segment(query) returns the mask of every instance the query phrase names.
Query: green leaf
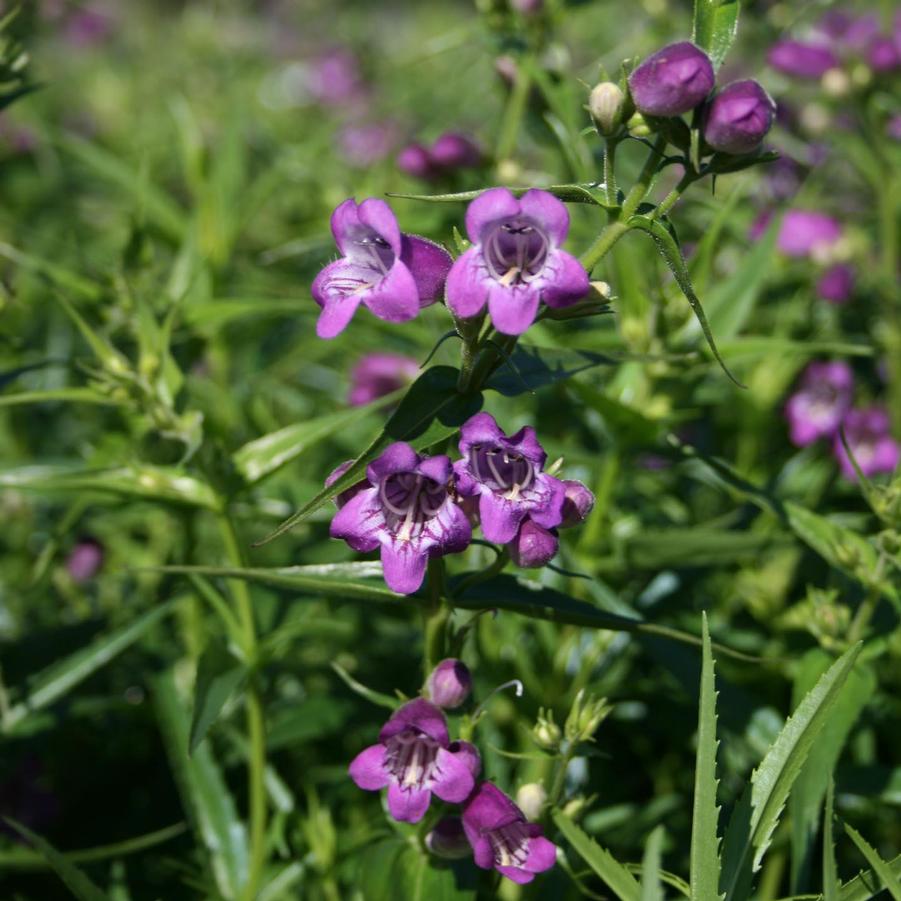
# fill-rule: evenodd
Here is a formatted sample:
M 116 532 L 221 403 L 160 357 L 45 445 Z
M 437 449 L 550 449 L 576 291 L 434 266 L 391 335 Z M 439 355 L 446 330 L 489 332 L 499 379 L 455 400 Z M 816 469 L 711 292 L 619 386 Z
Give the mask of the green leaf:
M 565 814 L 558 810 L 553 813 L 554 822 L 574 849 L 605 884 L 622 901 L 642 901 L 640 886 L 627 868 L 620 863 L 605 849 L 592 839 Z
M 46 668 L 28 680 L 28 686 L 22 692 L 25 698 L 7 709 L 2 718 L 3 731 L 8 734 L 30 716 L 62 698 L 73 688 L 104 666 L 139 639 L 162 619 L 174 611 L 177 602 L 173 600 L 155 607 L 128 625 L 100 637 L 85 647 Z
M 88 878 L 83 872 L 45 840 L 21 824 L 12 819 L 3 817 L 6 822 L 34 845 L 45 858 L 66 886 L 79 901 L 109 901 L 109 897 Z
M 901 882 L 890 866 L 863 837 L 851 825 L 846 823 L 844 827 L 849 836 L 870 865 L 873 871 L 879 878 L 882 884 L 896 901 L 901 901 Z
M 647 840 L 642 862 L 640 901 L 663 901 L 660 868 L 661 848 L 664 835 L 664 826 L 657 826 L 652 832 Z
M 792 790 L 789 800 L 789 813 L 791 825 L 792 863 L 792 892 L 802 892 L 809 873 L 823 800 L 840 755 L 851 729 L 875 691 L 876 679 L 872 668 L 860 662 L 850 673 L 840 692 L 833 712 L 812 749 Z M 830 665 L 832 659 L 823 649 L 815 648 L 805 655 L 796 673 L 793 692 L 794 703 L 798 703 Z
M 211 871 L 220 894 L 228 901 L 238 898 L 248 876 L 248 853 L 245 827 L 239 818 L 232 798 L 214 758 L 209 743 L 201 744 L 191 757 L 188 753 L 189 725 L 185 700 L 178 691 L 173 672 L 160 673 L 153 681 L 153 698 L 168 758 L 187 814 L 206 852 Z
M 393 711 L 397 709 L 399 702 L 396 698 L 369 688 L 352 677 L 347 670 L 335 661 L 331 661 L 331 667 L 343 682 L 355 693 L 374 704 L 378 705 Z
M 746 387 L 733 376 L 720 355 L 711 329 L 701 304 L 693 289 L 690 276 L 679 246 L 671 231 L 660 221 L 645 215 L 638 215 L 630 218 L 627 223 L 628 227 L 642 230 L 650 234 L 658 250 L 670 269 L 681 291 L 688 301 L 711 351 L 716 360 L 728 378 L 739 387 Z
M 188 753 L 193 754 L 221 712 L 224 706 L 243 684 L 248 676 L 247 668 L 230 653 L 218 642 L 212 641 L 201 656 L 198 666 L 194 695 L 194 702 L 188 748 Z
M 90 388 L 80 387 L 72 387 L 39 391 L 31 391 L 0 395 L 0 407 L 27 404 L 52 403 L 62 402 L 69 403 L 86 403 L 98 405 L 114 406 L 121 405 L 121 401 L 100 393 Z
M 0 242 L 0 256 L 4 257 L 22 268 L 46 277 L 57 286 L 77 294 L 89 300 L 98 301 L 102 296 L 103 292 L 100 286 L 76 273 L 69 270 L 52 261 L 22 251 L 15 247 L 4 242 Z
M 721 896 L 719 891 L 720 869 L 718 825 L 720 808 L 717 804 L 717 789 L 716 760 L 718 744 L 716 733 L 716 695 L 714 679 L 714 660 L 712 654 L 706 612 L 702 617 L 702 639 L 703 643 L 693 811 L 690 859 L 691 898 L 695 901 L 717 901 Z
M 840 887 L 837 871 L 833 833 L 834 805 L 834 782 L 830 774 L 824 806 L 822 867 L 823 889 L 823 901 L 837 901 Z
M 868 901 L 878 893 L 884 884 L 879 876 L 872 869 L 861 872 L 858 876 L 841 886 L 838 896 L 838 901 Z M 901 878 L 901 853 L 886 864 L 888 869 L 896 878 Z
M 790 791 L 802 768 L 811 748 L 834 709 L 840 693 L 861 649 L 860 642 L 840 657 L 820 679 L 795 710 L 751 778 L 751 782 L 733 812 L 724 840 L 721 887 L 729 901 L 742 901 L 748 896 L 753 873 L 757 871 L 771 839 Z
M 408 442 L 419 451 L 453 436 L 464 422 L 480 409 L 482 401 L 481 395 L 460 395 L 457 390 L 458 371 L 452 367 L 438 366 L 427 370 L 412 385 L 382 431 L 356 459 L 344 475 L 322 491 L 269 534 L 254 545 L 259 546 L 277 538 L 304 520 L 329 500 L 361 479 L 368 464 L 377 457 L 391 444 L 398 441 Z
M 706 51 L 710 57 L 715 69 L 719 68 L 726 56 L 735 38 L 740 7 L 739 0 L 695 0 L 692 38 L 693 42 Z
M 298 457 L 319 442 L 328 438 L 352 424 L 397 401 L 401 395 L 401 390 L 381 398 L 372 404 L 348 409 L 284 428 L 249 442 L 233 454 L 233 460 L 238 471 L 249 485 L 255 484 Z
M 66 313 L 76 326 L 91 349 L 98 361 L 108 372 L 120 374 L 129 371 L 130 367 L 127 359 L 104 338 L 91 328 L 79 312 L 65 297 L 57 293 L 55 297 Z
M 503 364 L 491 377 L 484 386 L 508 397 L 513 397 L 569 378 L 577 374 L 599 366 L 616 366 L 622 363 L 621 359 L 587 350 L 569 349 L 558 350 L 518 344 L 510 359 L 516 371 L 512 371 L 509 365 Z
M 607 207 L 606 199 L 602 190 L 594 183 L 576 184 L 552 185 L 541 188 L 566 202 L 584 203 Z M 487 191 L 498 186 L 487 186 L 483 188 L 462 192 L 432 195 L 397 193 L 388 193 L 387 196 L 396 198 L 430 202 L 466 202 L 474 199 Z M 518 187 L 502 186 L 518 197 L 530 190 L 530 187 Z

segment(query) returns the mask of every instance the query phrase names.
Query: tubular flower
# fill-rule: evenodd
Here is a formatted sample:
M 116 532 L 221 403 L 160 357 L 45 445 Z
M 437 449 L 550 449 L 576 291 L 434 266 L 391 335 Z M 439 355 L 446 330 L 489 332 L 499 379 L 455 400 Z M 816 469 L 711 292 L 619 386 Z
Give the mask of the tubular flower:
M 629 76 L 629 88 L 636 107 L 645 115 L 664 117 L 678 116 L 691 110 L 702 102 L 714 87 L 715 77 L 712 64 L 706 53 L 694 44 L 686 41 L 674 43 L 663 48 L 645 59 Z
M 471 202 L 466 213 L 466 229 L 473 246 L 455 261 L 447 277 L 446 296 L 448 306 L 457 317 L 465 319 L 479 315 L 487 304 L 494 327 L 503 334 L 518 335 L 526 331 L 535 319 L 540 301 L 554 308 L 569 306 L 587 294 L 589 289 L 588 275 L 576 258 L 559 249 L 567 235 L 570 219 L 564 204 L 548 192 L 532 189 L 517 200 L 507 188 L 489 189 Z
M 482 869 L 494 869 L 513 881 L 522 884 L 531 882 L 536 874 L 552 868 L 556 861 L 556 846 L 543 835 L 540 825 L 527 822 L 523 813 L 510 798 L 491 783 L 482 782 L 464 806 L 462 817 L 464 830 L 473 850 L 475 862 Z
M 892 473 L 901 459 L 901 446 L 890 434 L 891 425 L 888 413 L 882 406 L 866 407 L 849 411 L 842 422 L 847 442 L 862 473 L 867 477 L 882 473 Z M 850 480 L 856 480 L 857 476 L 853 465 L 837 433 L 834 440 L 834 452 L 844 476 Z
M 853 374 L 851 369 L 844 361 L 814 362 L 808 365 L 801 379 L 798 389 L 789 399 L 785 408 L 785 414 L 789 424 L 791 442 L 799 447 L 809 445 L 821 437 L 834 436 L 851 405 L 853 392 Z
M 404 322 L 415 317 L 421 307 L 434 301 L 440 293 L 452 260 L 443 248 L 421 237 L 401 234 L 395 217 L 388 204 L 381 200 L 371 198 L 358 205 L 353 199 L 348 199 L 336 208 L 331 217 L 331 229 L 342 257 L 324 268 L 314 280 L 311 291 L 314 299 L 322 309 L 317 325 L 317 336 L 331 339 L 344 330 L 361 302 L 377 317 L 390 322 Z
M 449 490 L 453 469 L 448 456 L 421 457 L 406 443 L 399 442 L 389 446 L 367 469 L 368 486 L 347 500 L 332 520 L 330 531 L 331 537 L 344 539 L 356 551 L 371 551 L 380 547 L 386 584 L 395 592 L 408 595 L 418 590 L 424 578 L 427 559 L 461 551 L 470 543 L 472 531 L 467 517 L 454 501 Z
M 429 806 L 432 794 L 449 803 L 462 803 L 472 791 L 475 777 L 469 753 L 453 752 L 450 748 L 449 736 L 444 716 L 436 706 L 423 699 L 416 699 L 405 704 L 395 712 L 381 730 L 378 743 L 362 751 L 350 764 L 349 771 L 351 777 L 360 789 L 375 791 L 388 787 L 387 800 L 390 813 L 396 820 L 414 823 L 422 819 Z
M 463 459 L 455 464 L 458 492 L 465 497 L 478 496 L 481 526 L 487 540 L 503 544 L 511 542 L 517 534 L 521 523 L 528 517 L 543 529 L 552 529 L 562 522 L 565 488 L 563 482 L 541 471 L 547 456 L 537 440 L 534 429 L 527 427 L 507 438 L 489 413 L 478 413 L 462 426 L 459 447 Z

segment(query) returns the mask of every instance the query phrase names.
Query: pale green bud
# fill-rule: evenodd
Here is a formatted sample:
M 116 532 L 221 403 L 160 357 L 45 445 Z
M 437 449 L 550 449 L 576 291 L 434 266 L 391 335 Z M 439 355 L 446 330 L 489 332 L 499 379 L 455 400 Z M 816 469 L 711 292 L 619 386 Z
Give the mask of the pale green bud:
M 590 93 L 588 107 L 592 118 L 600 134 L 604 136 L 610 136 L 616 133 L 620 128 L 625 100 L 625 95 L 619 86 L 612 82 L 602 82 L 594 87 Z

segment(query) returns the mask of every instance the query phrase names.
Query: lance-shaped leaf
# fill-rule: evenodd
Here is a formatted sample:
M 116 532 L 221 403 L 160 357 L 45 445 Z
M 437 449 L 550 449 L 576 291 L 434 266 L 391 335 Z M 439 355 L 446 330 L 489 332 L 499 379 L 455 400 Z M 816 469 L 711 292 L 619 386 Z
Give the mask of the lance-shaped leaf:
M 604 191 L 598 184 L 592 183 L 543 186 L 541 190 L 548 192 L 565 202 L 570 202 L 592 204 L 604 207 L 608 207 Z M 390 193 L 386 195 L 395 198 L 432 202 L 469 202 L 483 193 L 499 186 L 487 186 L 483 188 L 462 192 L 432 195 L 422 194 Z M 518 197 L 532 189 L 529 187 L 520 187 L 502 186 Z
M 734 810 L 724 840 L 722 870 L 720 887 L 729 901 L 742 901 L 749 896 L 753 874 L 758 870 L 791 789 L 814 743 L 834 709 L 842 687 L 853 667 L 861 648 L 860 642 L 840 657 L 821 678 L 796 709 L 752 776 L 751 781 Z
M 830 773 L 824 808 L 822 877 L 823 881 L 823 901 L 838 901 L 840 886 L 838 878 L 833 835 L 834 803 L 834 782 Z
M 901 881 L 891 868 L 888 862 L 882 859 L 876 850 L 853 827 L 846 823 L 844 828 L 858 849 L 871 866 L 874 872 L 895 901 L 901 901 Z
M 0 407 L 29 404 L 52 403 L 85 403 L 104 406 L 116 406 L 121 405 L 122 401 L 100 393 L 90 388 L 84 387 L 69 387 L 69 388 L 29 391 L 0 395 Z
M 707 52 L 715 68 L 719 68 L 735 39 L 740 6 L 739 0 L 695 0 L 692 39 L 696 44 Z
M 637 215 L 630 218 L 627 223 L 629 227 L 639 229 L 646 232 L 652 237 L 659 252 L 672 272 L 677 284 L 689 303 L 713 355 L 727 376 L 738 386 L 744 388 L 745 386 L 735 378 L 726 365 L 720 354 L 702 306 L 693 288 L 689 272 L 678 243 L 672 232 L 662 222 L 647 215 Z
M 882 879 L 871 869 L 862 872 L 852 880 L 842 885 L 838 893 L 838 901 L 870 901 L 883 887 Z M 885 864 L 889 871 L 897 878 L 901 878 L 901 853 Z
M 660 866 L 661 851 L 664 835 L 664 826 L 657 826 L 651 833 L 646 842 L 642 863 L 640 901 L 663 901 Z
M 219 642 L 213 641 L 204 651 L 199 661 L 194 692 L 194 701 L 188 749 L 189 754 L 193 754 L 219 716 L 226 703 L 242 686 L 248 675 L 247 668 L 222 646 Z

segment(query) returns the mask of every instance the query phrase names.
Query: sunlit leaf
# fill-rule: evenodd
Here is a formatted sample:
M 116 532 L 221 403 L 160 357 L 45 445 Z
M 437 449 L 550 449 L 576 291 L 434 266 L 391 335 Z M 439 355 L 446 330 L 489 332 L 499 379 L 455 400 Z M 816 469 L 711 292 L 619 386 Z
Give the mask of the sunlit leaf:
M 693 42 L 706 51 L 714 64 L 714 68 L 719 68 L 726 56 L 736 36 L 740 5 L 739 0 L 695 0 L 692 38 Z

